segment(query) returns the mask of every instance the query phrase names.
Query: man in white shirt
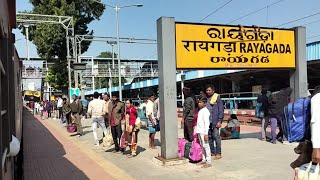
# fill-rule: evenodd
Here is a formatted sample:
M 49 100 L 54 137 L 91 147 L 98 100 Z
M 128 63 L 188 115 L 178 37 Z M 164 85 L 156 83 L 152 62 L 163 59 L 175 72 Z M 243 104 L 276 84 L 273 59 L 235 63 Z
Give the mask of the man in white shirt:
M 314 91 L 311 97 L 311 139 L 313 147 L 312 160 L 315 163 L 320 163 L 320 86 L 317 86 L 314 90 Z
M 63 111 L 62 113 L 63 105 L 63 99 L 60 97 L 58 97 L 57 107 L 59 112 L 59 115 L 58 117 L 61 121 L 62 119 L 62 117 L 63 113 L 62 115 Z
M 155 118 L 154 109 L 154 103 L 155 99 L 154 95 L 150 95 L 146 106 L 146 115 L 148 119 L 149 135 L 149 148 L 156 149 L 154 143 L 154 142 L 156 131 L 155 126 L 156 128 L 156 123 L 157 123 Z
M 112 106 L 112 101 L 110 99 L 110 95 L 107 93 L 106 92 L 104 96 L 103 97 L 104 102 L 105 100 L 105 104 L 106 114 L 104 116 L 106 124 L 106 127 L 108 127 L 108 123 L 111 116 Z
M 155 116 L 158 121 L 160 120 L 160 107 L 159 96 L 154 102 L 154 112 Z
M 141 109 L 146 117 L 146 111 L 147 99 L 146 99 L 142 101 L 144 102 L 140 104 L 139 109 Z
M 92 119 L 92 126 L 95 143 L 95 146 L 99 146 L 99 142 L 97 136 L 97 125 L 99 125 L 102 129 L 105 135 L 107 133 L 105 123 L 104 115 L 105 115 L 107 111 L 104 100 L 98 99 L 99 98 L 99 94 L 98 92 L 94 92 L 94 99 L 89 103 L 88 108 L 88 113 L 91 115 Z

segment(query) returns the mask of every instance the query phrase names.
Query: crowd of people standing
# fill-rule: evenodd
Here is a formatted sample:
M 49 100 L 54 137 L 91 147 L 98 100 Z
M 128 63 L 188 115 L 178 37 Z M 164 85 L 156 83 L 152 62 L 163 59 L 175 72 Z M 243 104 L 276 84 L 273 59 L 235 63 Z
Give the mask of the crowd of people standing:
M 190 142 L 195 141 L 199 141 L 203 149 L 203 155 L 202 162 L 198 163 L 200 165 L 204 168 L 211 167 L 211 158 L 218 160 L 222 158 L 221 142 L 221 138 L 219 133 L 224 117 L 224 106 L 219 94 L 217 94 L 214 85 L 208 84 L 205 90 L 206 93 L 201 92 L 199 97 L 197 99 L 191 88 L 187 87 L 183 87 L 183 91 L 185 98 L 183 108 L 183 117 L 182 119 L 184 131 L 184 138 Z
M 127 99 L 123 102 L 120 101 L 117 95 L 110 96 L 108 93 L 102 95 L 97 92 L 95 92 L 92 99 L 81 99 L 74 94 L 71 101 L 67 98 L 58 97 L 53 101 L 44 101 L 36 104 L 34 108 L 35 113 L 39 114 L 42 119 L 53 118 L 59 119 L 62 124 L 65 124 L 65 127 L 72 125 L 76 126 L 76 135 L 79 137 L 84 135 L 81 121 L 82 117 L 86 119 L 90 117 L 92 121 L 92 127 L 94 142 L 94 146 L 98 146 L 103 143 L 103 139 L 98 139 L 97 129 L 99 126 L 102 130 L 104 138 L 108 134 L 107 130 L 110 130 L 114 146 L 115 147 L 113 152 L 117 154 L 123 154 L 125 147 L 130 147 L 131 152 L 127 157 L 135 157 L 137 154 L 138 135 L 140 130 L 141 124 L 140 118 L 138 116 L 138 109 L 133 105 L 133 101 L 131 99 Z M 159 129 L 159 101 L 152 93 L 148 98 L 145 108 L 140 111 L 144 110 L 149 120 L 148 126 L 149 134 L 149 147 L 153 149 L 155 148 L 154 141 L 155 134 Z M 125 139 L 125 144 L 122 143 L 123 139 Z

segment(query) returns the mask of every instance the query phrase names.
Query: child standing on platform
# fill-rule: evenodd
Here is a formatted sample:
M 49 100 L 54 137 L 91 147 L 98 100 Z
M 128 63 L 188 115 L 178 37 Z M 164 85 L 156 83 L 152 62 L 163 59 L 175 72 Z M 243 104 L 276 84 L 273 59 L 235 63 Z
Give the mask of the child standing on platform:
M 203 97 L 199 100 L 198 104 L 200 109 L 200 110 L 198 114 L 197 124 L 195 130 L 195 131 L 198 135 L 200 143 L 203 149 L 202 162 L 199 162 L 198 165 L 202 165 L 202 168 L 207 168 L 212 166 L 211 163 L 211 153 L 209 143 L 208 133 L 210 124 L 210 119 L 209 121 L 210 114 L 209 110 L 206 108 L 207 98 Z

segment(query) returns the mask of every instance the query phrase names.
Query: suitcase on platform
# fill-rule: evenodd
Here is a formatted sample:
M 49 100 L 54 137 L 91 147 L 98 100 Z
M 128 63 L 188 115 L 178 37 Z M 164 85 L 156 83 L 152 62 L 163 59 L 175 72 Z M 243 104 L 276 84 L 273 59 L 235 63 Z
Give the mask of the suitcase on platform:
M 312 98 L 309 97 L 305 98 L 301 98 L 297 100 L 293 103 L 289 103 L 284 109 L 284 121 L 282 125 L 283 131 L 289 142 L 300 142 L 310 138 L 310 131 L 311 109 L 311 99 Z

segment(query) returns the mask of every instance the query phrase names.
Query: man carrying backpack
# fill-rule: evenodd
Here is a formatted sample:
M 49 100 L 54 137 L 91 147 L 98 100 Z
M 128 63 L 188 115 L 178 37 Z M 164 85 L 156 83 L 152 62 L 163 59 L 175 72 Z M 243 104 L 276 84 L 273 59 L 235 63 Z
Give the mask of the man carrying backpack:
M 315 163 L 320 163 L 320 120 L 320 86 L 317 86 L 311 96 L 311 139 L 313 147 L 312 157 L 312 161 Z
M 269 123 L 267 122 L 265 117 L 267 117 L 268 109 L 268 103 L 267 90 L 263 89 L 261 92 L 261 95 L 258 96 L 257 101 L 257 107 L 259 107 L 256 111 L 256 117 L 261 119 L 261 128 L 262 126 L 261 133 L 261 139 L 262 141 L 266 141 L 266 129 Z
M 292 93 L 292 89 L 293 88 L 290 87 L 283 89 L 278 92 L 273 93 L 269 96 L 268 101 L 268 116 L 266 117 L 266 121 L 271 123 L 271 132 L 272 138 L 271 142 L 275 144 L 276 144 L 277 139 L 282 142 L 287 140 L 285 136 L 284 138 L 283 131 L 283 111 L 284 107 L 288 104 L 288 96 Z M 279 132 L 277 136 L 276 133 L 277 124 L 279 124 Z

